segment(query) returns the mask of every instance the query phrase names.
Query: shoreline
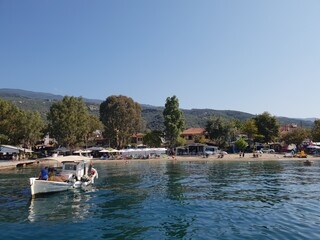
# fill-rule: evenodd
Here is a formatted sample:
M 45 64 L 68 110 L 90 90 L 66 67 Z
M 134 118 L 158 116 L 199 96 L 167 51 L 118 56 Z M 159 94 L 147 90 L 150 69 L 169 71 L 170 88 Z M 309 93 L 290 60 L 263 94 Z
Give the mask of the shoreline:
M 151 159 L 123 159 L 109 160 L 93 159 L 93 163 L 104 163 L 108 164 L 113 163 L 120 163 L 139 162 L 143 162 L 176 161 L 180 162 L 187 161 L 202 161 L 219 162 L 244 161 L 248 162 L 259 161 L 304 161 L 308 160 L 311 161 L 316 160 L 320 160 L 320 157 L 308 156 L 305 158 L 290 157 L 286 157 L 282 154 L 271 154 L 265 153 L 258 157 L 253 157 L 253 155 L 248 153 L 245 156 L 240 158 L 238 154 L 227 154 L 222 158 L 218 158 L 217 155 L 212 155 L 207 158 L 202 156 L 175 156 L 173 159 L 171 156 L 159 158 Z
M 300 158 L 294 157 L 290 158 L 286 157 L 282 154 L 270 154 L 266 153 L 261 155 L 258 157 L 253 157 L 253 155 L 248 153 L 243 157 L 239 158 L 239 154 L 227 154 L 222 158 L 218 158 L 217 155 L 212 155 L 207 158 L 202 156 L 175 156 L 174 158 L 170 156 L 166 157 L 146 159 L 125 159 L 107 160 L 103 160 L 96 158 L 92 159 L 93 164 L 94 163 L 111 164 L 115 164 L 120 163 L 127 164 L 131 162 L 146 162 L 150 163 L 165 162 L 183 162 L 187 161 L 202 162 L 235 162 L 233 161 L 242 162 L 248 162 L 271 161 L 305 161 L 307 160 L 312 161 L 316 161 L 320 160 L 320 157 L 316 156 L 318 157 L 308 155 L 307 158 Z M 45 164 L 46 166 L 51 160 L 46 161 L 45 159 L 35 159 L 37 160 L 15 161 L 0 161 L 0 171 L 8 170 L 17 168 L 19 166 L 23 166 L 31 164 L 34 165 L 36 164 L 39 165 Z

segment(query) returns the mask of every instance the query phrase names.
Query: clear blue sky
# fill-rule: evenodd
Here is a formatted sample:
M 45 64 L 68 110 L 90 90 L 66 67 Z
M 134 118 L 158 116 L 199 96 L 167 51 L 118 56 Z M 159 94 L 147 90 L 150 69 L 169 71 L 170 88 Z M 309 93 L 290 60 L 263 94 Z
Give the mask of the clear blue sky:
M 103 100 L 111 95 L 125 95 L 133 98 L 136 102 L 158 106 L 164 106 L 166 98 L 174 95 L 178 97 L 181 109 L 206 108 L 225 110 L 236 110 L 256 114 L 267 111 L 273 115 L 291 117 L 320 117 L 319 103 L 320 79 L 320 1 L 316 0 L 240 0 L 192 0 L 144 0 L 116 0 L 86 1 L 76 0 L 56 1 L 42 0 L 34 1 L 0 0 L 0 88 L 15 88 L 73 96 L 79 96 Z

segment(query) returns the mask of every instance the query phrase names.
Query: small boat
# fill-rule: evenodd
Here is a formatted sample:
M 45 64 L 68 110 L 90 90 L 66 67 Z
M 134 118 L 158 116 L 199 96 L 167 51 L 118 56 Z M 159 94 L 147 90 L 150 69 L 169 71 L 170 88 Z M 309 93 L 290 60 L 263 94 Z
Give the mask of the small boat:
M 64 157 L 48 158 L 48 160 L 55 160 L 62 163 L 62 171 L 58 173 L 49 175 L 48 180 L 43 180 L 34 177 L 29 179 L 30 181 L 31 192 L 32 196 L 39 194 L 57 192 L 69 190 L 71 189 L 84 187 L 94 183 L 94 179 L 98 178 L 98 174 L 97 170 L 93 168 L 90 159 L 85 157 L 77 156 L 67 156 L 69 157 Z
M 303 165 L 310 166 L 313 164 L 313 161 L 307 160 L 303 162 L 305 164 Z

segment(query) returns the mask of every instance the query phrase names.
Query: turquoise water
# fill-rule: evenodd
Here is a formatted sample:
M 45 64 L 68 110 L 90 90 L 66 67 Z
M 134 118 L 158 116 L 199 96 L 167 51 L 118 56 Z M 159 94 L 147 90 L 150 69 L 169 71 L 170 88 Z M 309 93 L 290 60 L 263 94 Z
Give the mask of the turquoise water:
M 320 162 L 316 162 L 311 166 L 304 166 L 302 161 L 258 162 L 187 162 L 137 162 L 104 164 L 94 163 L 99 172 L 99 178 L 95 186 L 84 191 L 79 190 L 52 194 L 31 199 L 28 182 L 28 178 L 38 174 L 40 167 L 29 167 L 0 173 L 0 239 L 71 239 L 234 239 L 320 239 L 319 225 L 320 221 Z

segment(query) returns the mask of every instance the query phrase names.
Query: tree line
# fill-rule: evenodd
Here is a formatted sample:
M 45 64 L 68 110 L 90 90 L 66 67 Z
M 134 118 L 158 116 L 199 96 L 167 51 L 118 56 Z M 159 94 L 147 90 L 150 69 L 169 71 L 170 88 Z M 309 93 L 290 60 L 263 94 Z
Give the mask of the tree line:
M 22 145 L 31 147 L 48 132 L 60 145 L 70 148 L 84 147 L 88 146 L 89 139 L 93 138 L 96 130 L 102 130 L 104 136 L 108 141 L 108 145 L 115 148 L 121 148 L 129 144 L 131 136 L 135 133 L 142 131 L 143 127 L 143 120 L 141 116 L 141 106 L 131 98 L 126 96 L 113 96 L 108 97 L 100 104 L 99 117 L 89 114 L 87 107 L 82 98 L 65 96 L 63 99 L 52 104 L 45 120 L 43 120 L 38 112 L 21 110 L 11 102 L 0 99 L 0 144 Z M 314 141 L 320 141 L 320 120 L 315 120 L 313 129 L 310 130 L 299 127 L 280 138 L 280 125 L 276 117 L 265 112 L 243 122 L 235 119 L 227 119 L 220 116 L 212 116 L 207 120 L 206 127 L 206 131 L 209 139 L 201 137 L 196 138 L 196 142 L 203 143 L 209 140 L 213 143 L 221 148 L 225 148 L 235 141 L 237 136 L 245 133 L 248 142 L 258 142 L 265 143 L 277 141 L 283 141 L 289 144 L 293 143 L 297 145 L 301 144 L 304 139 L 308 138 Z M 151 147 L 157 147 L 164 144 L 169 148 L 186 144 L 186 140 L 180 136 L 181 132 L 185 129 L 185 122 L 183 114 L 179 107 L 179 99 L 175 96 L 167 97 L 163 114 L 163 128 L 157 130 L 145 132 L 144 143 Z M 246 142 L 245 144 L 242 139 L 237 143 L 240 148 L 246 147 Z

